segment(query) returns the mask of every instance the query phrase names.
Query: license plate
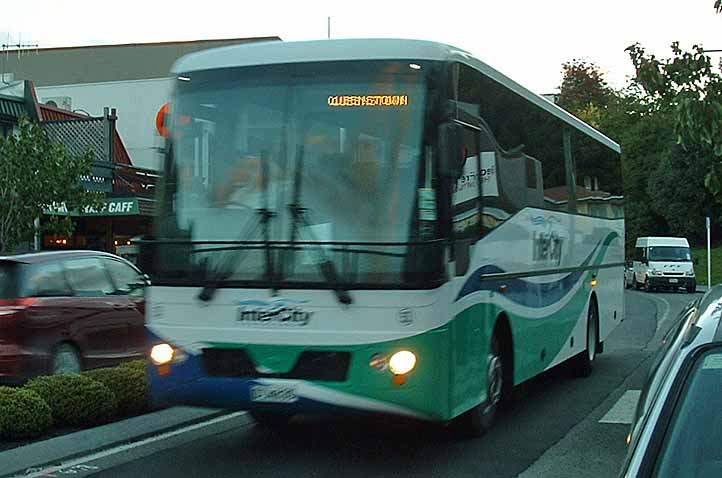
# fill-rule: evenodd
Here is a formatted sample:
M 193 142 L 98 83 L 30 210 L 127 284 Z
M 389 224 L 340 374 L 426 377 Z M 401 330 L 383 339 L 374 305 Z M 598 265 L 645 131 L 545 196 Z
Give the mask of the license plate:
M 292 403 L 298 400 L 295 388 L 286 386 L 264 385 L 260 386 L 252 386 L 250 390 L 251 401 L 257 402 L 276 403 Z
M 678 279 L 674 278 L 670 278 L 669 281 L 669 283 L 677 283 L 678 281 Z

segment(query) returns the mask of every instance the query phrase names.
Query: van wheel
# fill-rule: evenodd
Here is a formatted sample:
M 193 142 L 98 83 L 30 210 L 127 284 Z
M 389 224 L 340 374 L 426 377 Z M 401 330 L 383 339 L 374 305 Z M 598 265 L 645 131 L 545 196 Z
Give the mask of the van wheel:
M 74 346 L 68 343 L 63 343 L 56 348 L 51 359 L 51 372 L 53 375 L 71 373 L 80 373 L 82 369 L 82 361 L 79 353 Z
M 587 377 L 591 375 L 593 368 L 593 364 L 596 358 L 597 344 L 599 335 L 598 330 L 598 307 L 595 299 L 591 299 L 589 306 L 587 322 L 586 349 L 582 352 L 573 358 L 573 372 L 576 377 Z
M 690 293 L 695 293 L 696 291 L 696 285 L 692 285 L 687 288 L 687 292 Z
M 649 280 L 646 276 L 645 278 L 644 287 L 644 291 L 647 292 L 651 292 L 654 290 L 652 286 L 650 285 Z
M 504 358 L 499 334 L 496 330 L 491 340 L 486 369 L 487 400 L 458 417 L 454 420 L 460 435 L 471 438 L 482 436 L 492 425 L 504 395 L 504 391 L 508 388 L 505 382 Z

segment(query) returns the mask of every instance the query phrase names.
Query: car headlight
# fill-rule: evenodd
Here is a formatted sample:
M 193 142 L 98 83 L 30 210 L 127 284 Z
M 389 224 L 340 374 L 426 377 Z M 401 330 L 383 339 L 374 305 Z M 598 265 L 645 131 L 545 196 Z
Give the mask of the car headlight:
M 650 275 L 655 276 L 660 276 L 662 275 L 662 271 L 652 270 L 650 270 Z
M 412 352 L 407 350 L 403 350 L 393 354 L 389 359 L 388 364 L 389 370 L 395 375 L 403 375 L 409 373 L 414 369 L 417 360 L 416 355 Z
M 685 275 L 688 277 L 693 277 L 695 276 L 695 272 L 692 270 L 693 271 L 689 271 L 685 272 Z

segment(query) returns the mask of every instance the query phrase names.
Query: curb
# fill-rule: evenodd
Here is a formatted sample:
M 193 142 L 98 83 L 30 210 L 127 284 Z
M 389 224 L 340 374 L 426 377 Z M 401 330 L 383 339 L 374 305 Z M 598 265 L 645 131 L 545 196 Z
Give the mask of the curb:
M 229 413 L 223 410 L 187 407 L 175 407 L 149 413 L 93 428 L 56 437 L 0 452 L 0 478 L 10 477 L 25 473 L 32 469 L 53 465 L 95 452 L 132 442 L 175 429 L 201 422 Z

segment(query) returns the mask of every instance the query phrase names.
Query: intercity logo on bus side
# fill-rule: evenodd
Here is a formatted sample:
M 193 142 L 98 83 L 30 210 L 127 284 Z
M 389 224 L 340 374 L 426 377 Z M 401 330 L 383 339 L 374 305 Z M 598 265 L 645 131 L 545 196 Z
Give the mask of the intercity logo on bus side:
M 532 234 L 532 260 L 536 262 L 545 262 L 557 265 L 561 263 L 564 239 L 557 234 L 553 229 L 553 224 L 560 222 L 552 216 L 543 217 L 545 216 L 538 215 L 531 218 L 531 225 L 543 227 L 544 231 L 534 231 Z
M 279 298 L 270 301 L 258 300 L 243 300 L 238 302 L 239 308 L 236 322 L 243 325 L 269 325 L 294 326 L 306 326 L 310 322 L 313 312 L 306 311 L 302 309 L 301 305 L 307 302 Z

